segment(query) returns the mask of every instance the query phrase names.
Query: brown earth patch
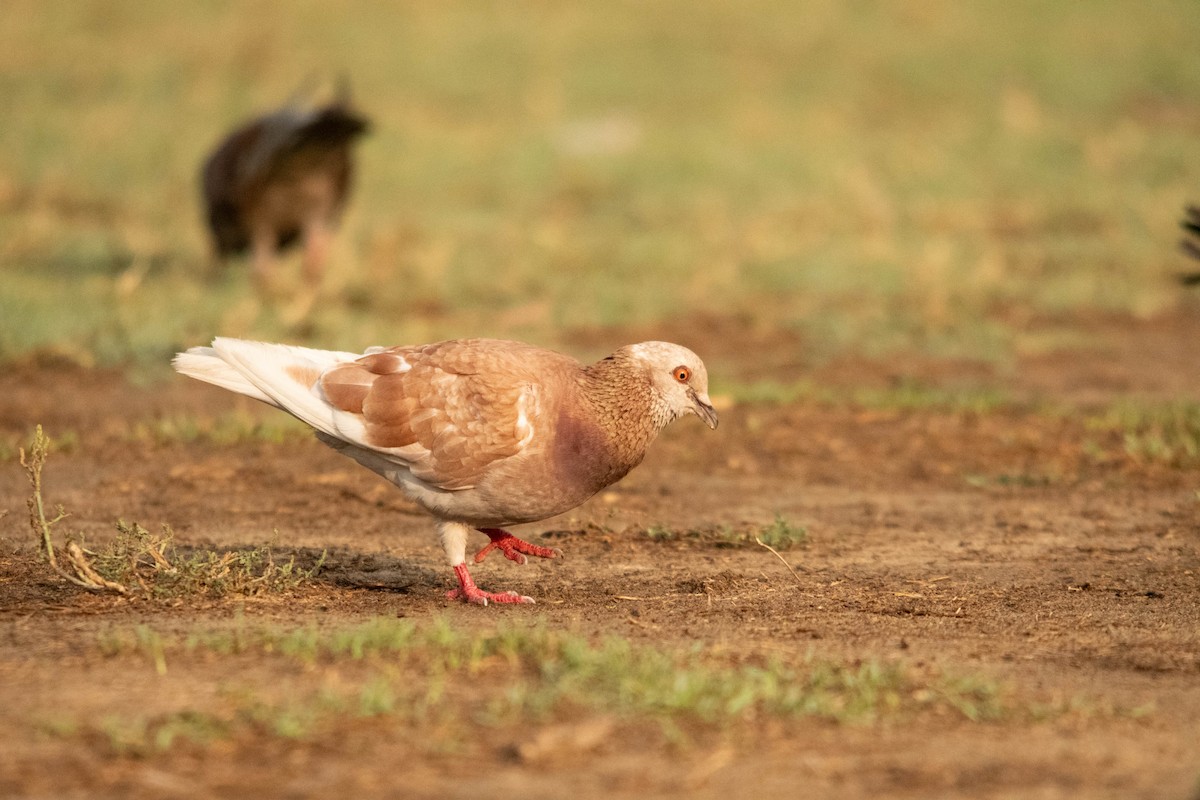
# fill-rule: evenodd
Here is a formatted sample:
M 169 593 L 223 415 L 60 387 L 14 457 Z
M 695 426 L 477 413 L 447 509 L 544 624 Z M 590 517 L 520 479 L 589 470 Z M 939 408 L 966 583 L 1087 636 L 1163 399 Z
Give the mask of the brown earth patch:
M 715 435 L 686 419 L 666 432 L 644 465 L 615 487 L 565 517 L 523 528 L 526 536 L 564 549 L 565 559 L 519 567 L 494 557 L 473 571 L 481 586 L 529 593 L 540 600 L 533 608 L 473 608 L 443 599 L 452 582 L 427 518 L 382 481 L 313 441 L 156 443 L 131 436 L 136 422 L 164 415 L 245 407 L 248 414 L 272 413 L 207 387 L 180 381 L 137 388 L 115 373 L 28 367 L 0 376 L 0 432 L 15 442 L 37 422 L 75 438 L 46 468 L 46 499 L 67 506 L 72 528 L 102 542 L 118 517 L 172 526 L 185 547 L 255 546 L 277 537 L 276 552 L 310 565 L 325 550 L 328 564 L 315 585 L 290 596 L 158 603 L 93 595 L 64 586 L 37 560 L 25 519 L 26 482 L 14 458 L 0 463 L 0 572 L 0 795 L 29 797 L 301 797 L 327 793 L 415 797 L 1047 797 L 1193 797 L 1200 774 L 1200 467 L 1130 457 L 1117 436 L 1098 434 L 1077 417 L 1014 408 L 995 412 L 875 410 L 819 404 L 729 408 Z M 246 735 L 139 756 L 115 754 L 103 738 L 51 735 L 37 723 L 57 708 L 96 719 L 132 704 L 151 709 L 175 702 L 221 703 L 220 687 L 234 683 L 282 693 L 317 679 L 269 660 L 181 657 L 161 678 L 142 660 L 104 657 L 94 645 L 102 631 L 145 623 L 168 632 L 227 623 L 236 616 L 282 624 L 330 624 L 379 615 L 445 619 L 457 626 L 485 629 L 499 618 L 535 621 L 594 637 L 618 635 L 652 647 L 702 646 L 735 660 L 798 652 L 845 660 L 900 660 L 914 669 L 980 674 L 999 680 L 1025 706 L 1076 700 L 1082 706 L 1066 713 L 982 723 L 937 713 L 867 724 L 753 722 L 728 731 L 696 729 L 686 745 L 671 745 L 653 725 L 585 713 L 548 723 L 468 727 L 456 752 L 427 752 L 419 740 L 436 732 L 355 719 L 311 740 Z M 1008 376 L 981 370 L 978 379 L 1086 405 L 1130 396 L 1200 398 L 1199 323 L 1179 316 L 1166 321 L 1096 320 L 1093 349 L 1024 358 Z M 807 545 L 783 553 L 797 577 L 763 548 L 722 544 L 714 531 L 768 525 L 777 513 L 808 531 Z M 875 364 L 823 367 L 847 386 L 878 380 Z M 934 366 L 894 361 L 888 369 L 940 380 Z M 692 345 L 730 356 L 726 330 Z M 484 695 L 504 688 L 473 680 L 454 691 Z M 681 534 L 658 541 L 646 534 L 653 525 Z

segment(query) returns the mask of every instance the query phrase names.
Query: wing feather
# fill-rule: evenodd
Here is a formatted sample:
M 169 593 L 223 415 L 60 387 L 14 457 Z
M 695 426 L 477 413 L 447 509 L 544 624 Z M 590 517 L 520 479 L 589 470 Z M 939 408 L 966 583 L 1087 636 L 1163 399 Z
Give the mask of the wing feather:
M 329 404 L 361 421 L 361 434 L 350 441 L 357 446 L 369 448 L 408 468 L 414 476 L 443 490 L 471 489 L 492 464 L 515 455 L 533 444 L 537 423 L 539 384 L 548 366 L 551 371 L 575 363 L 554 354 L 548 363 L 537 364 L 538 357 L 547 352 L 516 343 L 457 340 L 427 346 L 378 350 L 349 363 L 325 371 L 319 384 Z

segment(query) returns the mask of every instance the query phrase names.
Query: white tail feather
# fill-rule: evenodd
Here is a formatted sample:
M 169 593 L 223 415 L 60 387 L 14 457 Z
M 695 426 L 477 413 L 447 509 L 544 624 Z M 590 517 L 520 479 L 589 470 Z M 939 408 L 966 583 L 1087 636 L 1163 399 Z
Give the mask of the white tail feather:
M 274 401 L 242 376 L 239 372 L 227 363 L 210 347 L 194 347 L 182 353 L 177 354 L 172 363 L 176 371 L 184 375 L 269 404 L 278 407 Z
M 357 354 L 225 338 L 215 338 L 212 347 L 197 347 L 177 355 L 174 361 L 175 368 L 183 374 L 262 401 L 286 411 L 318 430 L 337 436 L 335 417 L 343 413 L 328 405 L 314 387 L 321 372 L 336 364 L 357 359 Z

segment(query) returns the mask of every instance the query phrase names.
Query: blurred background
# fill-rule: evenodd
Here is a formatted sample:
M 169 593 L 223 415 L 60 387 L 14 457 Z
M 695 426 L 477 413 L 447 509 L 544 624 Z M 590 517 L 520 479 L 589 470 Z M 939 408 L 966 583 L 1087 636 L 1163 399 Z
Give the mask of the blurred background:
M 598 356 L 636 335 L 668 334 L 730 365 L 744 355 L 738 342 L 759 341 L 788 381 L 808 367 L 847 355 L 877 359 L 903 354 L 1005 365 L 1023 353 L 1074 345 L 1084 317 L 1154 318 L 1197 309 L 1173 276 L 1189 266 L 1177 249 L 1182 205 L 1200 199 L 1200 59 L 1193 2 L 843 2 L 409 2 L 137 2 L 8 0 L 0 24 L 0 359 L 161 368 L 176 350 L 223 334 L 350 348 L 472 335 L 508 336 Z M 374 129 L 357 147 L 358 177 L 317 303 L 302 321 L 256 296 L 246 266 L 212 269 L 199 199 L 201 161 L 233 126 L 283 104 L 307 79 L 344 76 Z M 299 272 L 292 255 L 283 274 Z

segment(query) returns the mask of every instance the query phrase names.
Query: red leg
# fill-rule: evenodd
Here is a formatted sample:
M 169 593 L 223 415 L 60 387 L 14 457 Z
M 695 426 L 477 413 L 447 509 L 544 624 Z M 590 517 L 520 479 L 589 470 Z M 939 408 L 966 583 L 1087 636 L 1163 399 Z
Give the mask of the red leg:
M 499 549 L 506 558 L 520 564 L 527 563 L 526 555 L 542 558 L 562 558 L 562 552 L 556 548 L 552 548 L 529 543 L 516 537 L 504 530 L 496 528 L 478 529 L 492 540 L 474 555 L 475 564 L 482 562 L 491 551 Z
M 271 295 L 276 288 L 274 284 L 276 252 L 274 231 L 268 227 L 260 224 L 253 229 L 251 237 L 252 269 L 253 280 L 259 293 L 263 295 Z
M 453 569 L 460 584 L 460 589 L 449 590 L 445 595 L 450 599 L 461 599 L 468 602 L 486 606 L 489 602 L 511 604 L 531 604 L 535 602 L 530 596 L 523 596 L 511 591 L 495 593 L 483 591 L 478 588 L 469 574 L 466 563 L 454 565 Z

